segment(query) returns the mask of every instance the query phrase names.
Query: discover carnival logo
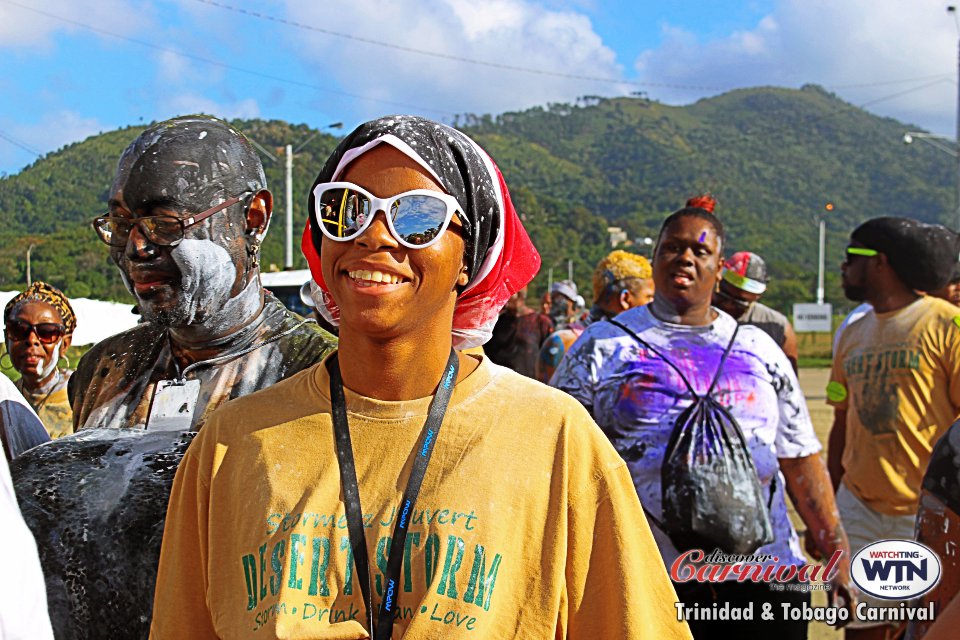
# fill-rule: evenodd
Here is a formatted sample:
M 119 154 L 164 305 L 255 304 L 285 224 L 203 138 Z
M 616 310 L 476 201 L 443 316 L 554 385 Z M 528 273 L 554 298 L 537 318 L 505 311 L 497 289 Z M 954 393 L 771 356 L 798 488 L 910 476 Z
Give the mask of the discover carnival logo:
M 836 551 L 825 565 L 810 563 L 798 566 L 780 565 L 777 557 L 765 554 L 730 555 L 718 550 L 709 553 L 696 549 L 681 554 L 670 566 L 670 575 L 675 583 L 696 582 L 712 583 L 729 581 L 766 583 L 772 591 L 832 591 L 833 585 L 829 583 L 837 574 L 842 552 Z M 923 606 L 902 602 L 896 605 L 876 605 L 861 600 L 854 606 L 831 598 L 829 606 L 813 606 L 807 603 L 780 602 L 778 607 L 770 602 L 741 606 L 726 602 L 713 602 L 710 606 L 676 601 L 677 621 L 725 621 L 729 620 L 796 621 L 821 621 L 834 626 L 843 626 L 853 619 L 861 622 L 878 623 L 900 623 L 914 620 L 929 621 L 934 619 L 934 603 L 930 602 Z M 852 557 L 851 576 L 857 587 L 865 593 L 888 600 L 908 600 L 927 592 L 938 583 L 941 575 L 941 563 L 939 557 L 927 547 L 909 540 L 885 540 L 869 544 Z
M 939 582 L 941 575 L 941 563 L 937 554 L 922 544 L 909 540 L 892 539 L 879 541 L 865 546 L 853 556 L 851 567 L 851 577 L 858 588 L 868 594 L 882 599 L 895 600 L 912 599 L 925 593 L 934 587 Z

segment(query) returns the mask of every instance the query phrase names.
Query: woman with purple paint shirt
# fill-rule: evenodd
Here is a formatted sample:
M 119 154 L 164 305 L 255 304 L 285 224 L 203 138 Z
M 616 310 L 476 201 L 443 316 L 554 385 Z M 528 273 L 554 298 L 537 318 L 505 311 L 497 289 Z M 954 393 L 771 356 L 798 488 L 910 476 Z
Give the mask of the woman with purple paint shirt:
M 741 326 L 714 391 L 714 397 L 732 413 L 742 430 L 766 496 L 773 492 L 769 511 L 776 539 L 755 552 L 776 557 L 775 565 L 805 565 L 796 531 L 789 521 L 783 489 L 789 493 L 818 550 L 828 559 L 837 550 L 844 551 L 831 595 L 841 593 L 848 602 L 849 549 L 832 494 L 829 479 L 798 381 L 785 355 L 769 336 L 754 326 Z M 609 321 L 591 324 L 566 356 L 550 382 L 582 402 L 626 461 L 668 570 L 684 549 L 678 549 L 653 521 L 661 517 L 661 466 L 674 423 L 694 399 L 679 376 L 666 362 Z M 731 316 L 711 306 L 711 295 L 719 282 L 723 260 L 723 225 L 705 209 L 687 206 L 668 217 L 661 228 L 653 258 L 654 299 L 651 304 L 626 311 L 615 318 L 676 364 L 699 393 L 706 392 L 737 324 Z M 756 614 L 754 621 L 690 621 L 693 637 L 763 637 L 806 638 L 806 622 L 781 620 L 781 603 L 809 604 L 809 592 L 769 590 L 765 583 L 729 581 L 721 583 L 676 583 L 679 598 L 688 605 L 707 606 L 729 602 L 731 607 L 764 602 L 774 603 L 775 621 L 764 621 Z

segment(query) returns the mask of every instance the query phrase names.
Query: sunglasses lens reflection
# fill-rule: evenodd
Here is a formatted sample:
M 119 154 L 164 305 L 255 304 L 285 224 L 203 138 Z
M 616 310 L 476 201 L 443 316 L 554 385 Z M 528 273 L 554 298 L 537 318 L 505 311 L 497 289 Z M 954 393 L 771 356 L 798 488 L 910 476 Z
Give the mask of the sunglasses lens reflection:
M 421 246 L 430 242 L 439 234 L 447 215 L 447 203 L 441 199 L 427 195 L 413 195 L 402 197 L 395 201 L 391 208 L 391 214 L 396 232 L 405 242 L 417 246 Z
M 406 195 L 394 200 L 390 206 L 389 214 L 398 238 L 410 245 L 417 246 L 426 245 L 438 235 L 446 219 L 448 206 L 444 200 L 428 195 Z M 374 214 L 370 199 L 362 193 L 348 188 L 337 187 L 321 192 L 316 205 L 319 219 L 326 233 L 332 238 L 346 240 L 352 239 L 366 224 L 370 215 Z
M 318 199 L 317 206 L 320 221 L 326 231 L 334 238 L 347 239 L 353 237 L 364 224 L 369 213 L 370 203 L 366 197 L 358 192 L 344 188 L 337 188 L 323 191 Z

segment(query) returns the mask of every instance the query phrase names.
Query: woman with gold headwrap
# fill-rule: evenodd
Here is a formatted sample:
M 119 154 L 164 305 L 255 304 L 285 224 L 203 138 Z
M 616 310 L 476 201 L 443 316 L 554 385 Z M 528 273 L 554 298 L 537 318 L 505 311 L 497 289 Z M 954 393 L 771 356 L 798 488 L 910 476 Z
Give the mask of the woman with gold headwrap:
M 15 384 L 38 414 L 51 438 L 58 438 L 73 432 L 73 415 L 67 395 L 67 383 L 72 372 L 66 354 L 76 327 L 76 316 L 66 296 L 59 289 L 38 280 L 12 299 L 4 308 L 5 340 L 6 350 L 13 367 L 22 375 Z M 60 366 L 61 361 L 66 361 L 65 367 Z
M 536 378 L 545 384 L 549 382 L 564 355 L 584 330 L 585 326 L 601 320 L 612 318 L 630 308 L 646 305 L 653 300 L 654 290 L 651 265 L 646 257 L 621 250 L 614 250 L 597 264 L 592 279 L 594 303 L 584 325 L 557 330 L 544 340 L 536 364 Z

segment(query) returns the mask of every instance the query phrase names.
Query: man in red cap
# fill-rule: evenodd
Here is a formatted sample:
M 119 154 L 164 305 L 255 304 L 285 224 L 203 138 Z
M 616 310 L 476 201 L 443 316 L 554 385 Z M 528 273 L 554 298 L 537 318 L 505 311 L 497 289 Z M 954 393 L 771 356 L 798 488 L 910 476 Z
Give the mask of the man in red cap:
M 788 319 L 781 313 L 759 302 L 762 295 L 766 290 L 768 278 L 766 264 L 759 255 L 745 251 L 736 253 L 725 263 L 720 284 L 713 296 L 713 305 L 730 315 L 741 324 L 755 325 L 771 336 L 784 352 L 796 373 L 798 369 L 797 339 L 794 330 Z

